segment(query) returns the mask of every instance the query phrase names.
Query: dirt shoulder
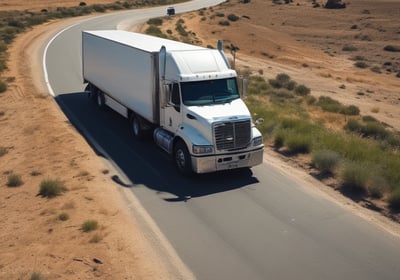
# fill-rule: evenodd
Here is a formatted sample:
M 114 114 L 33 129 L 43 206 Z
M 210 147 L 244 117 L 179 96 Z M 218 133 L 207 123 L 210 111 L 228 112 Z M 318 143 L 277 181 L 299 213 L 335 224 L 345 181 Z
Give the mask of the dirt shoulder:
M 150 227 L 146 216 L 139 203 L 132 198 L 128 202 L 122 198 L 130 195 L 127 189 L 123 195 L 121 189 L 111 178 L 115 173 L 112 167 L 98 157 L 89 145 L 70 123 L 40 81 L 42 64 L 38 55 L 42 42 L 56 31 L 71 21 L 54 22 L 37 27 L 19 36 L 12 45 L 9 51 L 9 71 L 3 76 L 15 79 L 10 85 L 8 91 L 0 95 L 0 147 L 6 148 L 6 154 L 0 157 L 0 209 L 2 218 L 0 222 L 0 279 L 29 279 L 33 273 L 39 273 L 49 279 L 176 279 L 182 276 L 179 271 L 179 260 L 173 258 L 173 250 L 161 242 L 162 235 L 156 232 L 156 227 Z M 38 196 L 39 186 L 44 179 L 57 179 L 63 181 L 68 189 L 63 195 L 50 199 Z M 81 225 L 88 220 L 97 220 L 99 229 L 89 232 L 82 232 Z M 24 183 L 18 187 L 7 187 L 8 179 L 11 174 L 19 175 Z M 60 214 L 66 214 L 69 218 L 65 221 L 60 220 Z

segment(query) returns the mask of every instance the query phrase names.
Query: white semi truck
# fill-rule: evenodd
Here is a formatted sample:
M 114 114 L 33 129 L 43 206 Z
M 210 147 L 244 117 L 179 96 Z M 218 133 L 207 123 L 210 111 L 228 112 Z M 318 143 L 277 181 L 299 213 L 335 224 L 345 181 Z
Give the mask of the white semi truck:
M 83 80 L 87 85 L 86 90 L 90 96 L 94 96 L 99 107 L 108 106 L 129 120 L 131 131 L 135 137 L 141 138 L 149 131 L 153 132 L 153 138 L 156 144 L 172 156 L 179 171 L 185 174 L 192 173 L 203 173 L 254 166 L 262 163 L 264 146 L 262 135 L 255 126 L 248 109 L 239 94 L 237 76 L 236 72 L 230 68 L 229 63 L 223 52 L 221 42 L 215 50 L 132 32 L 118 30 L 82 31 L 82 54 Z

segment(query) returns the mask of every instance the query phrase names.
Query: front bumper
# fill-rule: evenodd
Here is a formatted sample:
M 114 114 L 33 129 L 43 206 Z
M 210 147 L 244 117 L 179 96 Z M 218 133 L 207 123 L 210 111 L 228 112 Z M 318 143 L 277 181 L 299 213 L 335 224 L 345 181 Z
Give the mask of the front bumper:
M 192 167 L 194 172 L 199 173 L 205 173 L 239 168 L 250 167 L 255 166 L 263 162 L 263 156 L 264 148 L 263 147 L 250 151 L 228 154 L 204 156 L 200 157 L 192 155 Z

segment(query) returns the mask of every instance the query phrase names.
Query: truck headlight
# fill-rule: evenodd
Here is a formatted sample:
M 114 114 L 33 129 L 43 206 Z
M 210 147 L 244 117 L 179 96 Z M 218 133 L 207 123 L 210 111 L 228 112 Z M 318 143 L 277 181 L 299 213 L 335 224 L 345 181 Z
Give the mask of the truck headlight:
M 192 149 L 194 154 L 203 154 L 212 153 L 213 151 L 213 146 L 207 145 L 208 146 L 202 145 L 193 145 L 193 148 Z
M 262 144 L 263 144 L 263 138 L 262 136 L 258 136 L 254 138 L 253 141 L 253 146 L 258 146 Z

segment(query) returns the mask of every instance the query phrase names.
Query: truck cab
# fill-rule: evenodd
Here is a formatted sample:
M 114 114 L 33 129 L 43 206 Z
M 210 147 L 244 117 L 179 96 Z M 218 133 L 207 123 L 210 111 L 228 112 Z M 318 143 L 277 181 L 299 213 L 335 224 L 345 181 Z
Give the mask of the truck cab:
M 230 68 L 227 60 L 221 51 L 202 48 L 183 51 L 168 51 L 164 48 L 160 50 L 159 60 L 160 64 L 160 127 L 155 130 L 154 139 L 157 144 L 172 155 L 180 172 L 185 173 L 204 173 L 230 169 L 255 166 L 261 163 L 263 158 L 263 137 L 253 123 L 249 110 L 241 98 L 239 91 L 236 72 Z

